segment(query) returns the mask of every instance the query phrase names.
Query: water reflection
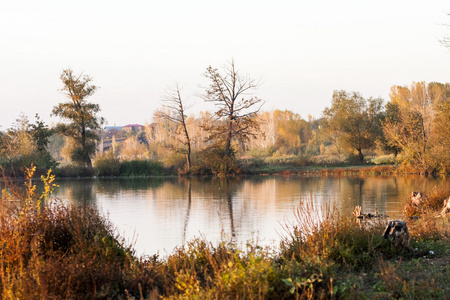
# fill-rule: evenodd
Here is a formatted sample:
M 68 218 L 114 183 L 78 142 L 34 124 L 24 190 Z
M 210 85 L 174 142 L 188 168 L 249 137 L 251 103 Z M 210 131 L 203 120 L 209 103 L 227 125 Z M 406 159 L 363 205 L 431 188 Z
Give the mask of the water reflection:
M 187 181 L 188 188 L 187 186 L 188 192 L 188 206 L 184 223 L 183 238 L 183 244 L 185 244 L 186 240 L 186 232 L 189 220 L 190 213 L 192 200 L 191 181 L 189 178 Z
M 98 192 L 98 186 L 94 180 L 88 179 L 82 179 L 78 180 L 65 181 L 59 181 L 57 184 L 64 187 L 55 189 L 55 194 L 58 198 L 63 199 L 72 203 L 80 204 L 84 206 L 91 205 L 95 205 L 96 201 L 96 196 Z
M 376 209 L 393 217 L 401 212 L 404 202 L 412 190 L 430 191 L 434 186 L 449 187 L 449 180 L 444 178 L 426 179 L 419 177 L 299 177 L 292 177 L 257 177 L 221 179 L 215 178 L 202 179 L 194 178 L 170 178 L 91 180 L 60 181 L 56 196 L 81 205 L 96 205 L 102 213 L 107 214 L 123 235 L 130 239 L 136 236 L 136 248 L 140 254 L 165 253 L 193 238 L 201 235 L 211 241 L 219 241 L 223 235 L 239 243 L 257 236 L 261 244 L 268 244 L 279 239 L 279 234 L 283 232 L 282 223 L 293 219 L 295 207 L 305 200 L 312 201 L 319 206 L 328 202 L 333 202 L 339 210 L 350 211 L 359 204 L 365 212 L 372 212 Z

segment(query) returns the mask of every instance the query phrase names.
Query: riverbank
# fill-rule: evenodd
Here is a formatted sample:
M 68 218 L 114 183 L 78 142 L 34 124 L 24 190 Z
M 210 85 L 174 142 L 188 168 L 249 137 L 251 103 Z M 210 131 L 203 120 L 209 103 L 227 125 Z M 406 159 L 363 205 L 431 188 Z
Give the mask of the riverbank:
M 342 176 L 377 175 L 420 174 L 413 169 L 402 165 L 392 164 L 391 160 L 381 160 L 371 159 L 378 164 L 373 163 L 357 164 L 339 163 L 327 164 L 323 162 L 317 162 L 296 157 L 283 157 L 266 159 L 258 158 L 243 158 L 233 161 L 233 167 L 228 172 L 222 171 L 215 171 L 206 164 L 199 162 L 188 171 L 176 166 L 166 166 L 160 161 L 151 159 L 143 160 L 138 159 L 123 161 L 117 158 L 111 157 L 100 157 L 95 160 L 93 167 L 87 167 L 68 164 L 69 165 L 60 165 L 54 168 L 54 172 L 58 178 L 88 178 L 97 177 L 101 178 L 118 177 L 184 176 L 217 176 L 222 177 L 229 176 L 252 175 L 280 175 L 284 176 L 295 175 Z M 3 170 L 5 175 L 19 178 L 23 177 L 23 168 L 7 168 Z M 35 173 L 39 176 L 46 173 L 47 169 L 37 169 Z M 385 163 L 390 164 L 380 164 L 380 162 Z
M 398 166 L 392 165 L 346 165 L 324 166 L 299 166 L 295 164 L 263 163 L 248 161 L 241 161 L 239 165 L 240 167 L 239 172 L 231 174 L 231 176 L 254 175 L 279 175 L 283 176 L 296 175 L 342 176 L 369 175 L 385 175 L 408 174 L 415 174 L 404 170 L 400 170 Z M 201 172 L 190 172 L 190 173 L 163 167 L 161 163 L 145 161 L 133 161 L 121 163 L 114 171 L 108 169 L 95 167 L 90 168 L 71 166 L 66 166 L 55 170 L 56 176 L 60 178 L 97 177 L 103 178 L 114 177 L 136 177 L 165 176 L 213 176 L 216 174 L 204 170 Z
M 257 162 L 255 163 L 250 161 L 243 165 L 244 173 L 252 175 L 318 175 L 322 176 L 339 175 L 343 176 L 352 175 L 384 175 L 407 174 L 412 174 L 409 172 L 404 172 L 400 170 L 398 166 L 394 165 L 348 165 L 344 164 L 340 165 L 333 165 L 329 166 L 325 165 L 321 166 L 300 166 L 295 164 L 285 163 L 263 163 Z
M 101 299 L 116 298 L 128 299 L 245 298 L 249 299 L 368 298 L 391 298 L 444 299 L 450 292 L 448 285 L 450 270 L 449 216 L 439 216 L 432 210 L 422 211 L 419 218 L 406 221 L 411 234 L 410 246 L 412 250 L 396 248 L 382 237 L 387 220 L 377 218 L 372 221 L 365 220 L 359 223 L 350 215 L 342 215 L 331 208 L 316 207 L 310 202 L 299 205 L 296 212 L 296 221 L 286 226 L 287 233 L 278 247 L 261 247 L 251 241 L 241 248 L 227 240 L 213 244 L 199 238 L 194 239 L 163 257 L 153 254 L 143 257 L 136 256 L 133 246 L 127 243 L 115 232 L 114 227 L 108 219 L 100 217 L 93 208 L 65 205 L 53 199 L 44 207 L 34 204 L 43 199 L 34 193 L 31 185 L 27 185 L 21 192 L 14 186 L 9 186 L 15 199 L 22 199 L 21 203 L 3 202 L 0 227 L 2 250 L 0 257 L 2 262 L 0 275 L 3 298 L 44 298 L 48 299 L 97 297 Z M 450 195 L 442 194 L 432 202 L 442 201 Z M 47 191 L 51 190 L 52 182 L 47 179 Z M 50 199 L 49 191 L 44 197 Z

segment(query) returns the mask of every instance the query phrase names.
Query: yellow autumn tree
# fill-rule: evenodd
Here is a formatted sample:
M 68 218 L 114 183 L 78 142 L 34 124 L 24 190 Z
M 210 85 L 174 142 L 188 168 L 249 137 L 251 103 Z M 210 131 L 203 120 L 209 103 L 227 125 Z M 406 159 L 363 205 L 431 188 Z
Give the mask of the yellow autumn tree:
M 383 125 L 383 131 L 386 139 L 390 146 L 399 148 L 403 155 L 403 162 L 419 172 L 423 174 L 435 173 L 445 168 L 448 163 L 444 149 L 450 147 L 447 137 L 449 133 L 446 125 L 448 110 L 448 104 L 450 97 L 450 85 L 433 82 L 428 84 L 425 82 L 414 82 L 409 86 L 392 86 L 390 96 L 391 100 L 386 107 L 387 114 L 391 117 L 386 119 Z

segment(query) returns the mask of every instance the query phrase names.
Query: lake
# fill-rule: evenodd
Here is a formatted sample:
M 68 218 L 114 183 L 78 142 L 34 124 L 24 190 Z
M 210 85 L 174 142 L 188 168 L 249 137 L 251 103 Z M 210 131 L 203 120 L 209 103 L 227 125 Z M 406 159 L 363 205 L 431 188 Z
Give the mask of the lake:
M 294 211 L 302 201 L 311 201 L 318 207 L 330 202 L 343 212 L 351 212 L 356 205 L 360 205 L 365 213 L 378 211 L 393 218 L 401 214 L 404 203 L 412 191 L 430 191 L 435 187 L 450 188 L 450 180 L 446 178 L 426 178 L 418 176 L 376 176 L 356 177 L 257 176 L 249 177 L 221 179 L 217 178 L 157 178 L 61 180 L 55 193 L 58 198 L 74 203 L 87 206 L 95 205 L 103 215 L 107 215 L 116 227 L 119 233 L 129 241 L 133 241 L 138 255 L 152 255 L 158 253 L 163 256 L 171 253 L 173 249 L 196 237 L 201 237 L 215 243 L 224 238 L 231 239 L 239 244 L 257 239 L 259 245 L 270 245 L 278 242 L 285 233 L 284 225 L 295 220 Z

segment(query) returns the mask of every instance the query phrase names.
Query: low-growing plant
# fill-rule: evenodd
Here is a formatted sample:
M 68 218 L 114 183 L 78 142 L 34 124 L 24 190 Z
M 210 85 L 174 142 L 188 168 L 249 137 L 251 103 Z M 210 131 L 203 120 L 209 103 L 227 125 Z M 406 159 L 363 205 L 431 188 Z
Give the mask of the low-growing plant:
M 241 173 L 241 168 L 238 161 L 236 157 L 236 152 L 232 146 L 230 149 L 230 153 L 226 158 L 225 156 L 224 147 L 221 145 L 213 145 L 196 154 L 199 156 L 195 158 L 195 165 L 197 165 L 197 169 L 191 170 L 195 175 L 194 170 L 203 170 L 208 173 L 211 173 L 218 176 L 236 175 Z
M 169 298 L 228 299 L 234 298 L 241 299 L 262 299 L 274 297 L 275 287 L 281 283 L 279 271 L 272 259 L 264 249 L 252 244 L 247 244 L 247 251 L 240 250 L 232 243 L 223 241 L 216 247 L 201 239 L 195 239 L 183 247 L 177 248 L 173 254 L 168 257 L 165 270 L 166 289 L 165 293 Z
M 136 176 L 154 176 L 163 174 L 163 167 L 161 163 L 157 161 L 151 160 L 131 160 L 127 161 L 122 161 L 120 165 L 120 176 L 129 176 L 131 177 Z
M 255 158 L 251 158 L 247 159 L 241 161 L 241 165 L 243 172 L 248 173 L 252 173 L 253 170 L 259 170 L 264 167 L 268 165 L 267 164 L 263 158 L 253 157 Z
M 359 224 L 353 217 L 344 215 L 338 212 L 336 208 L 331 208 L 327 206 L 322 209 L 315 207 L 312 201 L 303 203 L 296 209 L 296 223 L 287 226 L 289 234 L 281 241 L 281 255 L 286 259 L 291 258 L 300 261 L 314 257 L 319 257 L 325 262 L 336 267 L 343 267 L 355 270 L 370 268 L 375 264 L 382 255 L 386 255 L 390 256 L 395 251 L 388 242 L 383 239 L 382 235 L 385 225 L 382 220 L 377 219 L 364 221 Z
M 265 148 L 254 148 L 249 150 L 246 154 L 246 155 L 251 157 L 254 158 L 263 158 L 268 157 L 272 155 L 274 150 L 273 147 L 269 147 Z
M 163 163 L 165 168 L 170 168 L 174 170 L 180 170 L 180 172 L 183 172 L 186 167 L 186 157 L 183 153 L 179 153 L 172 150 L 167 149 L 168 152 L 170 152 L 170 155 L 166 155 L 162 160 Z
M 420 219 L 412 220 L 409 224 L 409 229 L 410 233 L 414 236 L 417 241 L 428 240 L 436 240 L 443 237 L 445 231 L 439 223 L 445 222 L 445 219 L 439 218 L 438 220 L 434 212 L 421 213 Z
M 395 158 L 393 154 L 389 155 L 387 155 L 377 156 L 371 159 L 371 163 L 375 164 L 376 165 L 393 164 L 395 163 Z
M 21 176 L 25 167 L 29 166 L 33 164 L 36 168 L 36 173 L 42 175 L 40 174 L 45 174 L 48 169 L 54 169 L 58 165 L 48 152 L 39 152 L 37 151 L 27 156 L 19 156 L 9 159 L 0 157 L 0 167 L 2 167 L 4 173 L 10 176 Z
M 65 165 L 67 166 L 62 166 L 55 169 L 55 175 L 58 177 L 75 177 L 73 178 L 82 177 L 91 177 L 95 175 L 95 171 L 94 168 L 84 167 L 85 166 L 69 165 Z
M 310 165 L 314 165 L 314 163 L 312 160 L 311 156 L 304 154 L 300 154 L 296 156 L 294 160 L 296 166 L 304 167 Z
M 121 166 L 120 159 L 116 157 L 115 156 L 112 152 L 108 152 L 104 154 L 96 156 L 93 162 L 95 173 L 98 176 L 119 176 L 120 174 L 120 168 Z

